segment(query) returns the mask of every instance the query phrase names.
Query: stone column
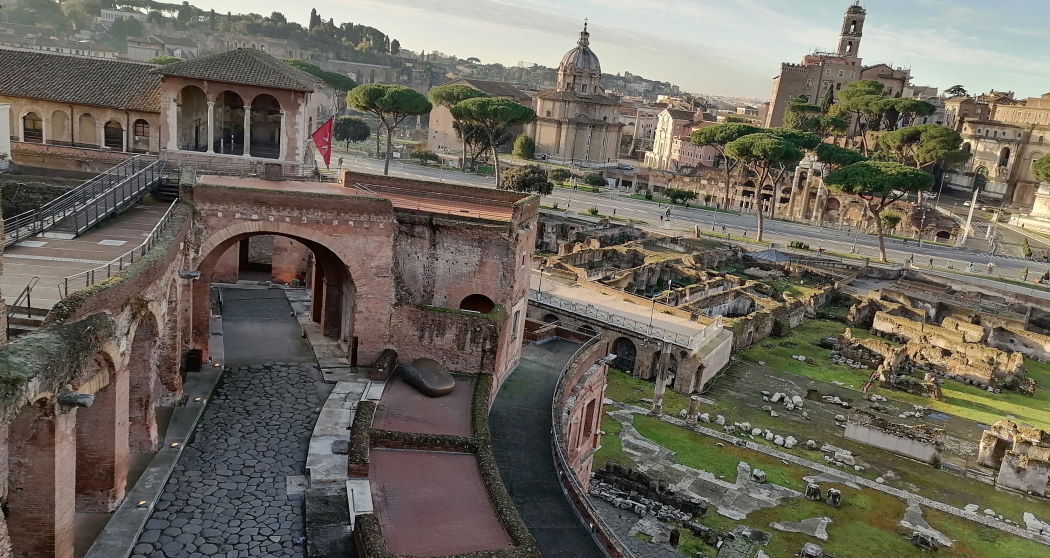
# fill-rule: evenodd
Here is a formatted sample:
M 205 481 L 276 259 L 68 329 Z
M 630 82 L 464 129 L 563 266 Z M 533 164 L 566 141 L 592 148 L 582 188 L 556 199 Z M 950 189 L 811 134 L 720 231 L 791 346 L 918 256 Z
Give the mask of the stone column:
M 48 144 L 48 129 L 51 123 L 51 117 L 41 114 L 41 144 Z
M 697 396 L 690 396 L 690 401 L 688 410 L 687 415 L 687 421 L 696 423 L 700 411 L 701 399 Z
M 206 153 L 214 153 L 213 147 L 214 145 L 214 122 L 213 124 L 215 102 L 209 100 L 207 103 L 208 108 L 207 123 L 208 128 L 207 133 L 208 142 L 207 146 Z
M 72 558 L 74 554 L 75 473 L 76 461 L 75 428 L 76 416 L 74 412 L 52 414 L 44 409 L 26 408 L 10 426 L 9 440 L 25 441 L 20 447 L 12 449 L 7 506 L 7 521 L 15 556 L 44 556 L 58 558 Z
M 167 129 L 168 133 L 166 150 L 175 151 L 179 150 L 178 143 L 178 136 L 180 131 L 178 127 L 178 115 L 179 105 L 176 97 L 172 97 L 169 104 L 167 119 Z
M 666 375 L 668 360 L 668 344 L 664 342 L 660 342 L 658 369 L 656 374 L 651 412 L 651 414 L 657 415 L 661 413 L 666 385 Z
M 278 160 L 284 160 L 286 156 L 287 148 L 286 119 L 286 111 L 282 109 L 280 112 L 280 120 L 278 137 L 279 145 L 279 151 Z
M 251 122 L 251 106 L 247 104 L 244 108 L 243 134 L 243 157 L 250 157 L 251 129 L 250 130 Z

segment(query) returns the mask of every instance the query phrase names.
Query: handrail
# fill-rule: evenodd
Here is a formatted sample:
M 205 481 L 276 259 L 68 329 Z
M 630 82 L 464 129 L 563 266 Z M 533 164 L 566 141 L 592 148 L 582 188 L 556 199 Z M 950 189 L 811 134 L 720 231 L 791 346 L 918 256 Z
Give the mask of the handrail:
M 102 173 L 86 181 L 77 187 L 38 207 L 7 219 L 3 225 L 5 247 L 40 233 L 53 226 L 63 219 L 84 209 L 104 198 L 117 187 L 134 178 L 144 171 L 155 167 L 159 162 L 146 163 L 142 156 L 136 155 Z
M 98 281 L 108 279 L 119 273 L 149 252 L 159 239 L 160 235 L 167 227 L 171 220 L 175 208 L 179 202 L 177 198 L 171 204 L 148 235 L 142 244 L 131 249 L 115 259 L 104 265 L 64 278 L 58 285 L 59 294 L 61 299 L 65 299 L 70 294 L 70 284 L 74 285 L 73 291 L 92 286 Z M 102 270 L 105 270 L 105 277 L 102 277 Z
M 24 299 L 26 303 L 25 307 L 26 309 L 27 318 L 32 318 L 31 295 L 32 290 L 41 277 L 34 275 L 9 307 L 7 314 L 6 334 L 10 338 L 11 319 L 14 315 Z
M 588 527 L 592 538 L 603 552 L 610 557 L 607 547 L 597 535 L 598 530 L 608 536 L 622 556 L 633 558 L 635 556 L 588 500 L 587 494 L 569 465 L 563 444 L 563 426 L 559 416 L 562 410 L 560 404 L 565 388 L 565 382 L 570 372 L 582 355 L 600 340 L 600 335 L 595 335 L 580 345 L 560 372 L 552 398 L 551 406 L 552 436 L 552 452 L 556 469 L 560 478 L 568 480 L 569 488 L 562 484 L 563 493 L 580 521 Z M 578 500 L 590 518 L 586 518 L 579 508 L 573 503 Z M 581 497 L 573 499 L 569 493 L 570 489 Z M 594 520 L 594 524 L 588 523 Z M 593 528 L 597 526 L 597 531 Z
M 696 350 L 722 328 L 718 319 L 709 324 L 696 323 L 702 330 L 691 336 L 686 335 L 611 312 L 602 310 L 588 303 L 575 302 L 549 293 L 530 290 L 527 295 L 530 301 L 594 319 L 612 325 L 621 327 L 648 337 L 655 338 L 692 350 Z

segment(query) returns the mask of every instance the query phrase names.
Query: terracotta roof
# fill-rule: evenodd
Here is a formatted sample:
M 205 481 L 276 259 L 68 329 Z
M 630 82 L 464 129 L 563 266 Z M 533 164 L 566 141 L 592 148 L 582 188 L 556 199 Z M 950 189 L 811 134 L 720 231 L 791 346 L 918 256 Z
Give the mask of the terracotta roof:
M 620 105 L 620 100 L 616 97 L 601 95 L 580 95 L 570 91 L 562 91 L 554 89 L 537 92 L 536 97 L 549 100 L 556 100 L 586 103 L 612 105 Z
M 153 73 L 154 65 L 114 60 L 78 57 L 59 54 L 0 49 L 0 95 L 31 98 L 62 103 L 160 113 L 160 76 Z
M 695 112 L 689 111 L 688 110 L 672 109 L 668 108 L 667 111 L 674 120 L 687 120 L 691 121 L 694 120 Z
M 460 78 L 455 82 L 461 82 L 483 92 L 493 96 L 509 98 L 516 101 L 526 101 L 531 99 L 530 95 L 521 90 L 513 84 L 499 81 L 482 80 L 469 78 Z
M 186 61 L 174 63 L 157 68 L 156 72 L 161 75 L 213 81 L 295 91 L 312 92 L 319 80 L 313 76 L 293 67 L 266 53 L 255 49 L 239 48 L 234 50 Z

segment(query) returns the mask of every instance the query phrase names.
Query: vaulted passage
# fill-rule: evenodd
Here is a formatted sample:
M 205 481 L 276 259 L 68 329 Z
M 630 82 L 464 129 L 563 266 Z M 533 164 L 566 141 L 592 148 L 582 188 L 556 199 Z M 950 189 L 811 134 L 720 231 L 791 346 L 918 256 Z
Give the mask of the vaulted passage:
M 299 335 L 299 325 L 282 290 L 222 288 L 226 372 L 217 392 L 213 395 L 189 445 L 185 449 L 131 556 L 135 557 L 240 556 L 303 557 L 304 526 L 302 495 L 287 490 L 305 471 L 305 459 L 317 410 L 328 394 L 309 346 Z
M 286 284 L 296 281 L 311 291 L 312 306 L 311 313 L 312 320 L 320 325 L 325 336 L 344 343 L 351 359 L 353 355 L 356 288 L 345 264 L 328 248 L 316 242 L 297 237 L 262 232 L 235 236 L 226 240 L 205 257 L 199 266 L 201 277 L 194 284 L 194 321 L 197 332 L 206 332 L 207 319 L 211 312 L 209 290 L 212 283 L 235 283 L 239 280 L 256 281 L 271 281 Z M 199 334 L 195 340 L 196 348 L 207 349 L 207 337 Z

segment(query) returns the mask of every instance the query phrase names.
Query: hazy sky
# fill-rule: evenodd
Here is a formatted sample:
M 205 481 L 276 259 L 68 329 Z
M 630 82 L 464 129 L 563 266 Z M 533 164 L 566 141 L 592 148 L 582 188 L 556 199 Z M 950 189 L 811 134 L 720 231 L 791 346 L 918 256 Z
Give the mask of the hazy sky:
M 300 4 L 279 0 L 196 0 L 191 3 L 205 9 L 262 13 L 281 11 L 290 20 L 306 24 L 312 6 L 325 18 L 373 26 L 398 39 L 405 49 L 434 51 L 513 65 L 521 61 L 556 66 L 564 52 L 573 47 L 584 18 L 590 18 L 591 43 L 606 73 L 630 72 L 680 85 L 683 89 L 698 93 L 769 97 L 772 76 L 778 74 L 780 62 L 797 62 L 812 49 L 834 50 L 843 13 L 851 0 L 497 0 L 314 0 Z M 1043 0 L 863 0 L 868 15 L 859 52 L 866 65 L 882 62 L 911 68 L 915 83 L 945 88 L 960 82 L 970 91 L 1013 90 L 1022 98 L 1050 92 L 1050 50 L 1047 45 L 1050 2 Z

